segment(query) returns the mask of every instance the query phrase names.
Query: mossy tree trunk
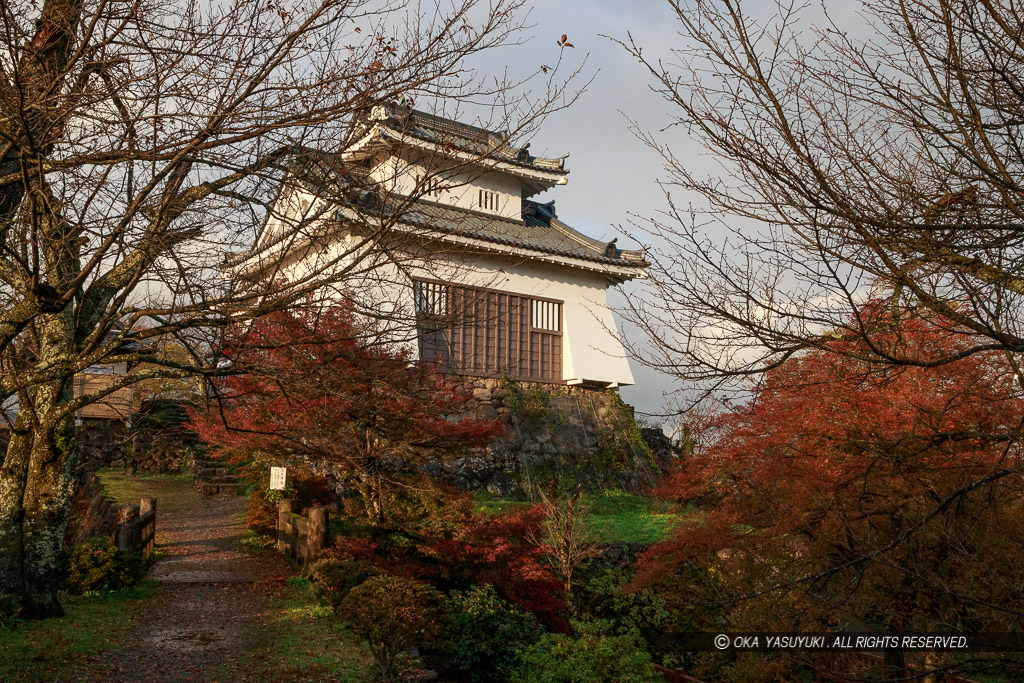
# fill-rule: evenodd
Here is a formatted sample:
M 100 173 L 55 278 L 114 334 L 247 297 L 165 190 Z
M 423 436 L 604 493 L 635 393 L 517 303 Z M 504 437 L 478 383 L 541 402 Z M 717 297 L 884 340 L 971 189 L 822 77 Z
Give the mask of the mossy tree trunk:
M 43 618 L 63 614 L 57 598 L 63 542 L 72 494 L 72 483 L 77 454 L 73 416 L 65 407 L 73 398 L 73 385 L 70 378 L 65 377 L 32 387 L 19 393 L 19 411 L 0 471 L 0 609 L 31 618 Z M 70 316 L 60 313 L 42 316 L 35 327 L 38 332 L 40 365 L 57 365 L 71 343 L 72 331 Z
M 63 614 L 56 595 L 60 580 L 59 571 L 63 541 L 71 498 L 71 487 L 74 453 L 73 426 L 66 420 L 58 430 L 41 429 L 15 435 L 8 444 L 3 471 L 0 475 L 0 597 L 9 610 L 30 618 L 43 618 Z M 70 433 L 70 439 L 63 435 Z

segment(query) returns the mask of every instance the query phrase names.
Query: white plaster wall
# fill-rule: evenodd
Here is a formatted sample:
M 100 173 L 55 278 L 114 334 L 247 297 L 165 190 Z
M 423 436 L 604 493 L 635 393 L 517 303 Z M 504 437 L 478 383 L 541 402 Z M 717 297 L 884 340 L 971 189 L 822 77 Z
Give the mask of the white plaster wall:
M 282 269 L 282 275 L 286 280 L 293 281 L 313 277 L 329 283 L 319 292 L 326 303 L 352 297 L 356 302 L 356 310 L 368 323 L 367 335 L 370 342 L 389 344 L 409 352 L 414 359 L 417 354 L 414 301 L 410 281 L 398 264 L 368 246 L 363 246 L 358 237 L 348 236 L 337 239 L 326 249 L 310 249 L 302 256 Z
M 421 185 L 417 187 L 418 180 L 426 177 L 437 178 L 443 189 L 440 197 L 423 194 L 422 200 L 479 211 L 483 211 L 504 217 L 519 220 L 522 214 L 522 184 L 520 179 L 513 175 L 497 171 L 473 170 L 444 161 L 423 157 L 407 157 L 391 156 L 376 162 L 371 172 L 371 177 L 388 191 L 404 196 L 409 196 L 426 189 Z M 498 211 L 487 211 L 479 206 L 479 189 L 498 193 Z
M 364 303 L 364 314 L 377 321 L 379 337 L 416 353 L 414 307 L 410 277 L 426 278 L 555 299 L 563 301 L 563 379 L 569 381 L 589 381 L 607 384 L 633 384 L 634 380 L 607 303 L 607 280 L 603 275 L 557 265 L 523 259 L 516 261 L 491 255 L 475 255 L 461 258 L 450 254 L 434 254 L 429 258 L 407 254 L 400 267 L 392 262 L 372 260 L 381 258 L 373 253 L 348 255 L 348 262 L 357 264 L 357 273 L 345 278 L 344 288 L 358 293 L 358 299 Z M 352 245 L 350 241 L 340 240 L 327 250 L 313 251 L 288 269 L 288 276 L 300 277 L 310 272 L 320 272 L 321 264 L 331 262 Z M 340 296 L 340 286 L 335 293 Z
M 318 216 L 329 210 L 324 200 L 299 187 L 286 187 L 283 191 L 281 196 L 275 204 L 274 209 L 268 216 L 260 237 L 260 245 L 263 246 L 273 241 L 277 236 L 290 232 L 303 223 L 317 220 Z
M 607 281 L 604 275 L 541 262 L 525 260 L 517 263 L 491 256 L 482 255 L 475 258 L 470 271 L 463 262 L 452 262 L 453 281 L 516 293 L 563 300 L 563 379 L 570 381 L 591 381 L 609 384 L 633 384 L 634 380 L 607 301 Z

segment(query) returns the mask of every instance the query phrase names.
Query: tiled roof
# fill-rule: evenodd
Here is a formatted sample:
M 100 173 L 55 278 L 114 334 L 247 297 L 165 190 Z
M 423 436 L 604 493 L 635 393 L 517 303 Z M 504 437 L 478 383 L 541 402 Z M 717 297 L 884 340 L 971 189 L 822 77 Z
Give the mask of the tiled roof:
M 631 267 L 643 267 L 647 265 L 644 252 L 617 249 L 614 241 L 607 243 L 590 238 L 558 220 L 554 214 L 553 203 L 539 204 L 528 201 L 524 202 L 524 219 L 520 221 L 425 201 L 418 201 L 401 216 L 402 222 L 451 234 L 474 238 L 498 244 L 613 265 Z
M 562 174 L 569 173 L 564 167 L 565 157 L 557 158 L 536 157 L 529 154 L 528 147 L 518 148 L 508 145 L 508 133 L 491 131 L 405 107 L 393 105 L 387 109 L 387 117 L 376 122 L 394 131 L 445 147 L 452 147 L 471 154 L 483 156 L 521 167 Z

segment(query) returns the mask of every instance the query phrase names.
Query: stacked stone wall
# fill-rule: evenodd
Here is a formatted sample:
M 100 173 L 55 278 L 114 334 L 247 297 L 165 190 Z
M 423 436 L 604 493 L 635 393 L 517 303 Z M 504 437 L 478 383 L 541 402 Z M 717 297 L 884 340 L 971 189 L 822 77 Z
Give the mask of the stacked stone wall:
M 72 503 L 68 526 L 65 534 L 64 547 L 69 548 L 88 539 L 99 537 L 113 540 L 118 521 L 118 510 L 113 501 L 105 495 L 100 479 L 95 474 L 85 474 L 78 482 Z
M 466 411 L 480 419 L 498 419 L 506 426 L 506 433 L 484 450 L 448 461 L 432 461 L 422 469 L 428 473 L 467 489 L 486 489 L 502 495 L 543 483 L 554 477 L 568 478 L 628 488 L 640 487 L 652 481 L 654 464 L 630 409 L 611 389 L 518 382 L 494 378 L 464 378 L 461 385 L 472 396 Z

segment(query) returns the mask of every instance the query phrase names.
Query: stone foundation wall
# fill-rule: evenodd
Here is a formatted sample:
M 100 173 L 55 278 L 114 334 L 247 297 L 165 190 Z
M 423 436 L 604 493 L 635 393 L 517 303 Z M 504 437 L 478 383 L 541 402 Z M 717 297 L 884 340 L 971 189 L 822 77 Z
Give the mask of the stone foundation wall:
M 86 419 L 76 429 L 76 436 L 79 453 L 79 470 L 90 472 L 109 466 L 112 461 L 125 456 L 131 450 L 129 428 L 121 421 L 102 419 Z
M 186 409 L 183 405 L 170 401 L 156 401 L 143 405 L 132 428 L 121 421 L 100 419 L 86 419 L 76 430 L 80 455 L 80 470 L 90 472 L 106 467 L 142 472 L 174 472 L 190 467 L 195 453 L 202 449 L 197 435 L 183 426 L 187 419 Z
M 87 474 L 79 481 L 74 495 L 63 547 L 69 548 L 90 538 L 103 537 L 113 540 L 118 520 L 118 511 L 113 501 L 104 494 L 102 486 L 97 476 L 93 474 Z
M 479 419 L 498 419 L 506 425 L 507 434 L 482 452 L 448 461 L 433 461 L 423 467 L 423 471 L 467 489 L 486 489 L 502 496 L 559 477 L 635 489 L 653 482 L 654 466 L 651 454 L 633 418 L 632 409 L 622 402 L 614 390 L 576 386 L 524 383 L 492 378 L 464 378 L 462 387 L 473 396 L 466 409 Z
M 197 434 L 184 426 L 188 421 L 187 404 L 170 400 L 154 400 L 143 403 L 133 435 L 132 463 L 138 471 L 153 472 L 164 472 L 179 471 L 192 466 L 197 454 L 204 451 Z M 112 466 L 123 466 L 122 462 Z

